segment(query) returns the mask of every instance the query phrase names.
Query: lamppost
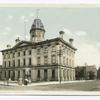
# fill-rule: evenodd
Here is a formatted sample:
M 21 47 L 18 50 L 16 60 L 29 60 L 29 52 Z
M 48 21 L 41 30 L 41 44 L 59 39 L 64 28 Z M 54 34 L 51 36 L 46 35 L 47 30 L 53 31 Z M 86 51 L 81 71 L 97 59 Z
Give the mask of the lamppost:
M 58 78 L 61 85 L 62 78 L 61 73 L 62 75 L 61 70 L 61 66 L 62 62 L 61 64 L 61 58 L 63 53 L 62 52 L 62 47 L 60 45 L 58 52 L 59 58 L 59 62 L 58 66 L 59 64 L 58 69 L 58 76 L 60 78 Z

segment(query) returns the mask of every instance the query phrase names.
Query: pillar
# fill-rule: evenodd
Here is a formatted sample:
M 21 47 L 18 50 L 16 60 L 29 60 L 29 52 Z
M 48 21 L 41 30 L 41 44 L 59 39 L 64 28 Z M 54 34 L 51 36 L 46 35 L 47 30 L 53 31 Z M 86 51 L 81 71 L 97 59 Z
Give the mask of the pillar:
M 31 78 L 32 82 L 38 81 L 37 80 L 37 70 L 33 69 L 31 72 Z
M 6 71 L 6 78 L 9 79 L 9 71 L 10 70 Z
M 23 78 L 23 70 L 20 70 L 20 78 Z
M 44 80 L 44 69 L 41 69 L 40 72 L 40 80 Z
M 18 71 L 15 71 L 15 80 L 18 80 Z
M 52 69 L 48 69 L 48 74 L 47 72 L 48 76 L 48 81 L 52 80 Z
M 2 80 L 6 79 L 5 78 L 5 71 L 2 71 Z

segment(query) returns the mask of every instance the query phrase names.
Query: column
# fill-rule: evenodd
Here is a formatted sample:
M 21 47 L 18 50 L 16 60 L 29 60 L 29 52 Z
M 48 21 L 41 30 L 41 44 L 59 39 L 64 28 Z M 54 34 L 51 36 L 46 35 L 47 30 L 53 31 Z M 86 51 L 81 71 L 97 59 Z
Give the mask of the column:
M 18 80 L 18 71 L 15 71 L 15 80 Z
M 20 70 L 20 78 L 23 78 L 23 70 Z
M 67 68 L 67 80 L 69 80 L 69 73 Z
M 52 80 L 52 69 L 48 69 L 48 74 L 47 72 L 48 76 L 48 80 L 47 78 L 48 81 Z
M 70 70 L 69 68 L 68 72 L 69 82 L 70 80 Z
M 65 70 L 66 82 L 68 80 L 67 75 L 67 69 Z
M 73 71 L 73 80 L 75 80 L 75 68 Z
M 5 78 L 5 71 L 2 71 L 2 80 L 6 79 Z
M 6 78 L 9 79 L 9 71 L 10 70 L 6 71 Z
M 40 72 L 40 80 L 44 80 L 44 69 L 41 69 Z
M 37 69 L 36 71 L 35 69 L 31 71 L 31 79 L 33 82 L 37 81 Z

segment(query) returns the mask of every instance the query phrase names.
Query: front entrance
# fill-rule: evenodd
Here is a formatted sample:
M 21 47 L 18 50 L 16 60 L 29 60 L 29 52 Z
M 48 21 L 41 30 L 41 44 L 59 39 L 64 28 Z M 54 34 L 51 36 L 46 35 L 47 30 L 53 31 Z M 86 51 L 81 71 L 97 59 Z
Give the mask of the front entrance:
M 44 80 L 47 81 L 47 77 L 48 73 L 47 75 L 47 69 L 45 69 L 44 72 Z

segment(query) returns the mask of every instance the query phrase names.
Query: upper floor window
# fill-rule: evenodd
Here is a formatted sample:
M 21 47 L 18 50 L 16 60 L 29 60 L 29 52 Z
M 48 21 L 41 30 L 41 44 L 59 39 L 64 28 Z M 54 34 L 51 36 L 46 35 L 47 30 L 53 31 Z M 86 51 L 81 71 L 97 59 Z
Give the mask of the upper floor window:
M 6 68 L 6 62 L 5 60 L 4 65 Z
M 24 52 L 23 50 L 23 56 L 27 55 L 26 54 L 25 50 Z
M 56 51 L 56 47 L 54 46 L 52 46 L 52 51 Z
M 46 46 L 44 49 L 44 54 L 47 54 L 48 52 L 48 48 Z
M 12 53 L 12 57 L 15 58 L 15 53 Z
M 8 54 L 8 58 L 10 58 L 10 54 Z
M 4 59 L 6 59 L 6 55 L 4 53 Z
M 20 66 L 20 59 L 18 59 L 18 66 Z
M 29 50 L 29 55 L 31 55 L 31 50 Z
M 31 65 L 31 58 L 29 58 L 29 65 Z
M 11 63 L 12 62 L 8 61 L 8 65 L 10 68 L 11 64 Z
M 56 63 L 56 57 L 57 56 L 53 55 L 51 57 L 51 63 L 54 64 Z
M 44 56 L 44 64 L 48 64 L 48 56 Z
M 13 66 L 15 66 L 15 60 L 13 60 Z
M 40 57 L 37 57 L 37 65 L 40 65 L 41 64 L 41 60 Z
M 40 55 L 40 51 L 42 50 L 38 49 L 37 50 L 37 55 Z
M 25 65 L 26 61 L 27 60 L 23 59 L 23 65 Z
M 68 57 L 66 62 L 67 64 L 68 66 Z
M 63 63 L 65 66 L 65 57 L 63 57 Z
M 20 52 L 18 52 L 18 57 L 20 57 Z

